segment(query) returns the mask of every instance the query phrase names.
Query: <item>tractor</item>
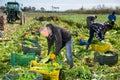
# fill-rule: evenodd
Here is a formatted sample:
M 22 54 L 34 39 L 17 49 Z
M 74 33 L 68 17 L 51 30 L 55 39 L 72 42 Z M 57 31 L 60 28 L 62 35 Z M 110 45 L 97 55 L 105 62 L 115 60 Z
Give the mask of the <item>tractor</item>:
M 20 7 L 20 4 L 17 2 L 6 2 L 8 3 L 4 5 L 6 5 L 6 11 L 5 12 L 7 16 L 7 20 L 10 24 L 10 22 L 15 22 L 16 20 L 20 20 L 20 23 L 21 25 L 25 23 L 25 16 L 24 16 L 22 11 Z

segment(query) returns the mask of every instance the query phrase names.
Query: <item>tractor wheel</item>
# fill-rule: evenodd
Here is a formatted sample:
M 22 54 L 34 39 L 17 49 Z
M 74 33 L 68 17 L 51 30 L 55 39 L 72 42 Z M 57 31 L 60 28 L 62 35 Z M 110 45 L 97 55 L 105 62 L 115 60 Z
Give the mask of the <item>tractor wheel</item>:
M 20 25 L 26 24 L 25 23 L 25 16 L 23 12 L 21 12 L 20 15 Z

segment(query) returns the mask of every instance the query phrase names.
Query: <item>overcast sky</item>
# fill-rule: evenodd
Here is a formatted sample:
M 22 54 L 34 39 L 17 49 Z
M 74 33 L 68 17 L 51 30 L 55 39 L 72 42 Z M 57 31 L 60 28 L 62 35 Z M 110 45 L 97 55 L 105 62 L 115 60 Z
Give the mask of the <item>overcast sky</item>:
M 56 7 L 57 7 L 61 8 L 58 10 L 65 11 L 63 10 L 74 9 L 78 9 L 82 7 L 83 6 L 85 8 L 89 9 L 97 6 L 98 5 L 103 5 L 104 3 L 105 7 L 111 7 L 116 8 L 114 7 L 119 6 L 120 8 L 120 0 L 15 0 L 21 4 L 23 4 L 23 6 L 33 6 L 37 8 L 35 9 L 41 9 L 39 8 L 43 7 L 47 10 L 52 10 L 52 6 L 51 8 L 52 5 Z M 0 0 L 0 6 L 5 5 L 6 2 L 11 1 L 16 1 L 14 0 Z

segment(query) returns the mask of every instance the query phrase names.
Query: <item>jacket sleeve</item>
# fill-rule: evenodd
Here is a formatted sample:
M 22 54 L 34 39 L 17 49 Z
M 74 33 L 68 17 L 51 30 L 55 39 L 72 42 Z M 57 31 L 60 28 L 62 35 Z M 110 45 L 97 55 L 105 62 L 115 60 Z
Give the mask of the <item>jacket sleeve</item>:
M 56 47 L 54 53 L 55 54 L 57 55 L 61 49 L 62 47 L 62 37 L 60 29 L 56 35 L 55 36 L 56 41 L 55 39 L 55 45 Z
M 48 45 L 48 55 L 49 55 L 52 44 L 49 39 L 47 39 Z

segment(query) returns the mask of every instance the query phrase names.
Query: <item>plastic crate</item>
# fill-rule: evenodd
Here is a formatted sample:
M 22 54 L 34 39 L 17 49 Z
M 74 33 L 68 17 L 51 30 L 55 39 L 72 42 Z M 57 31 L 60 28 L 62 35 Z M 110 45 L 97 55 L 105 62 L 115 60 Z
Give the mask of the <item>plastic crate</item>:
M 12 66 L 20 65 L 21 66 L 28 66 L 31 60 L 35 60 L 35 53 L 29 53 L 25 55 L 23 54 L 12 53 L 11 56 L 10 61 Z
M 38 70 L 37 67 L 41 67 L 44 66 L 42 67 L 47 66 L 47 64 L 39 63 L 38 63 L 35 61 L 31 61 L 30 68 L 30 70 L 32 70 L 42 74 L 43 76 L 43 80 L 59 80 L 59 76 L 60 70 L 55 70 L 51 71 L 45 70 Z
M 23 50 L 24 54 L 29 53 L 36 53 L 36 55 L 40 55 L 41 51 L 41 45 L 40 47 L 39 43 L 35 42 L 37 43 L 25 40 L 22 42 L 22 52 Z
M 92 49 L 97 52 L 105 52 L 112 49 L 111 45 L 106 43 L 107 44 L 99 44 L 101 45 L 97 44 L 91 44 Z
M 20 74 L 6 74 L 5 79 L 6 80 L 22 80 L 20 79 L 27 80 L 25 79 L 30 80 L 43 80 L 43 76 L 40 74 L 33 71 L 28 71 L 28 72 Z
M 94 54 L 94 62 L 98 62 L 100 65 L 104 65 L 105 64 L 109 66 L 111 66 L 115 65 L 118 61 L 118 54 L 115 52 L 111 51 L 107 51 L 103 54 L 96 52 Z

